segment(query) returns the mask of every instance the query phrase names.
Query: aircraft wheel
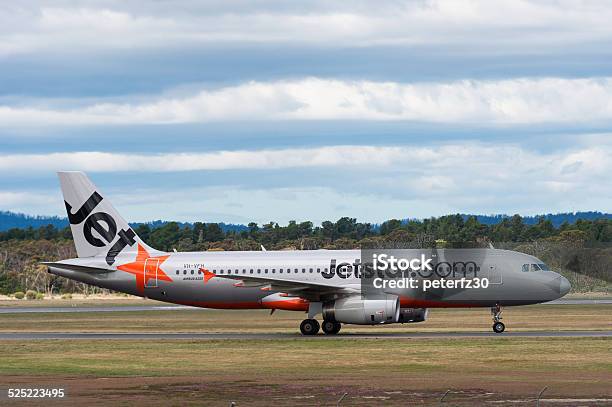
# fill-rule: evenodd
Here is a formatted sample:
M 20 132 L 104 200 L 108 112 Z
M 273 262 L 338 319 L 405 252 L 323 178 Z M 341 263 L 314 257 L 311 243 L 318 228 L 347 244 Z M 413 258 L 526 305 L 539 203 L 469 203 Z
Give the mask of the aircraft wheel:
M 322 329 L 324 333 L 330 335 L 334 335 L 336 334 L 340 331 L 341 327 L 341 323 L 337 322 L 328 321 L 324 321 L 322 325 Z
M 300 330 L 303 335 L 316 335 L 320 329 L 320 325 L 317 320 L 313 319 L 304 319 L 300 325 Z
M 493 331 L 496 333 L 500 333 L 504 332 L 505 328 L 505 325 L 501 322 L 495 322 L 493 325 Z

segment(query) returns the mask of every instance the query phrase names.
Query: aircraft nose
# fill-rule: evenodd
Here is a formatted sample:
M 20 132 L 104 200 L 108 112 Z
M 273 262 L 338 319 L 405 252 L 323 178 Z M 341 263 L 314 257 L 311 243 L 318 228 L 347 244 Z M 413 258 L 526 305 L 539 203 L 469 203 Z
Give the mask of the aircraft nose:
M 560 284 L 559 282 L 559 287 L 560 295 L 561 297 L 565 295 L 569 292 L 571 288 L 571 284 L 569 282 L 565 277 L 561 277 Z

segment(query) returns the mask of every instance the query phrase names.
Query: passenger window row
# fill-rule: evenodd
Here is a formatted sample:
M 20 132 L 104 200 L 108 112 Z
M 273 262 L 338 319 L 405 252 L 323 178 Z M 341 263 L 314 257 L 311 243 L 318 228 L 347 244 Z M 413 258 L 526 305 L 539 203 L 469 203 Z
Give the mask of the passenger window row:
M 195 270 L 183 270 L 183 274 L 186 275 L 189 273 L 192 275 L 193 275 L 195 274 Z M 199 270 L 198 269 L 197 274 L 201 275 L 203 271 Z M 176 270 L 176 275 L 178 275 L 180 274 L 180 270 Z
M 287 273 L 285 274 L 296 273 L 313 273 L 316 271 L 316 273 L 321 273 L 322 268 L 300 268 L 302 269 L 296 268 L 293 269 L 289 268 L 281 268 L 277 270 L 276 268 L 252 269 L 241 269 L 219 269 L 213 268 L 212 272 L 216 274 L 262 274 L 262 273 L 266 274 L 270 273 L 275 274 L 278 272 L 280 274 Z M 183 270 L 184 275 L 188 274 L 189 270 Z M 322 272 L 328 272 L 328 268 L 324 268 Z M 195 270 L 190 270 L 190 274 L 195 274 Z M 176 270 L 176 274 L 179 275 L 181 270 Z M 198 270 L 197 273 L 202 274 L 202 270 Z

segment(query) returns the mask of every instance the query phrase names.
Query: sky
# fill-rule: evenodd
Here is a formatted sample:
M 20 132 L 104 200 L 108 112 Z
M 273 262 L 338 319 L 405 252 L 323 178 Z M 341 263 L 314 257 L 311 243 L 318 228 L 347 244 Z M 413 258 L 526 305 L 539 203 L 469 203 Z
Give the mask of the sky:
M 375 223 L 392 218 L 423 218 L 454 213 L 529 215 L 587 210 L 612 211 L 612 9 L 606 1 L 340 1 L 41 1 L 23 1 L 0 4 L 0 209 L 36 215 L 65 215 L 56 170 L 83 170 L 129 221 L 168 220 L 245 223 L 336 220 L 344 215 Z

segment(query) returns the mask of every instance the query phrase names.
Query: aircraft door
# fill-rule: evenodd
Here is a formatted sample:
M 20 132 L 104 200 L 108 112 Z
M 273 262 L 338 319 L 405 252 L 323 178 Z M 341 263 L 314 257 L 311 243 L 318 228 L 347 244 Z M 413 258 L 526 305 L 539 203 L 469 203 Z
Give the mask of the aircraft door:
M 489 281 L 489 284 L 502 284 L 503 282 L 502 274 L 500 268 L 495 265 L 488 265 L 487 267 L 488 273 L 487 277 Z
M 144 288 L 158 288 L 158 269 L 160 260 L 157 258 L 146 258 L 144 264 Z

